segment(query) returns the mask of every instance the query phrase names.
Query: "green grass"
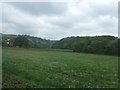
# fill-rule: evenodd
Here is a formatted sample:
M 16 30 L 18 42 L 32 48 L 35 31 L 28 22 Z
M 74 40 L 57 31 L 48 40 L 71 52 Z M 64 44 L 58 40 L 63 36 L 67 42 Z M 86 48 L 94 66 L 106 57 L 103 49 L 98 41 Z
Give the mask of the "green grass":
M 13 48 L 3 48 L 3 55 L 2 59 L 3 65 L 3 88 L 9 87 L 10 88 L 14 87 L 21 88 L 19 87 L 27 88 L 25 87 L 42 88 L 90 88 L 116 88 L 118 84 L 118 57 L 112 56 L 103 55 L 85 54 L 81 53 L 65 52 L 54 50 L 47 50 L 33 49 Z
M 2 48 L 0 44 L 0 90 L 2 87 Z

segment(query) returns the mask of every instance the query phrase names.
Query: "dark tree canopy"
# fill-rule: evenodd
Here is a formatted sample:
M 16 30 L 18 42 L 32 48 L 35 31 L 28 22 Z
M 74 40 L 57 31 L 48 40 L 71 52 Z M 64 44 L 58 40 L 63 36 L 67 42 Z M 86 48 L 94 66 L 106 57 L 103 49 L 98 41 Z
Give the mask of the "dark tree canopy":
M 28 46 L 32 48 L 51 48 L 53 43 L 57 41 L 53 40 L 49 40 L 43 39 L 39 37 L 35 37 L 27 35 L 12 35 L 6 34 L 2 34 L 2 46 L 7 46 L 7 39 L 9 39 L 13 41 L 14 44 L 15 39 L 20 36 L 27 38 L 29 41 L 29 45 Z M 15 44 L 14 45 L 15 47 Z
M 118 46 L 118 40 L 120 40 L 116 37 L 112 36 L 96 36 L 94 37 L 70 37 L 64 38 L 59 41 L 58 41 L 55 43 L 54 43 L 52 47 L 54 48 L 67 49 L 73 50 L 75 52 L 83 52 L 88 53 L 103 54 L 114 55 L 118 55 L 119 53 L 118 54 L 118 50 L 120 46 L 119 44 Z
M 24 47 L 29 47 L 29 41 L 26 37 L 22 36 L 17 36 L 19 37 L 15 38 L 14 44 L 15 46 Z
M 64 49 L 71 50 L 75 52 L 91 53 L 100 54 L 116 55 L 120 55 L 120 53 L 117 51 L 120 51 L 120 39 L 116 37 L 107 35 L 103 36 L 92 36 L 94 37 L 89 36 L 79 37 L 80 36 L 75 36 L 64 38 L 60 40 L 48 40 L 36 37 L 34 37 L 27 35 L 2 35 L 2 46 L 7 46 L 7 39 L 9 39 L 13 41 L 15 47 L 16 46 L 22 47 L 39 48 L 47 48 Z

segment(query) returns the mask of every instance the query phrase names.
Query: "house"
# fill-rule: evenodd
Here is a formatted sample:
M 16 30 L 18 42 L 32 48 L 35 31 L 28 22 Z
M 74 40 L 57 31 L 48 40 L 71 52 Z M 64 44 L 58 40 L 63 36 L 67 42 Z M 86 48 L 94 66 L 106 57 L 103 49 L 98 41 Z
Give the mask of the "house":
M 7 39 L 7 44 L 9 47 L 13 47 L 14 46 L 14 42 L 10 39 Z

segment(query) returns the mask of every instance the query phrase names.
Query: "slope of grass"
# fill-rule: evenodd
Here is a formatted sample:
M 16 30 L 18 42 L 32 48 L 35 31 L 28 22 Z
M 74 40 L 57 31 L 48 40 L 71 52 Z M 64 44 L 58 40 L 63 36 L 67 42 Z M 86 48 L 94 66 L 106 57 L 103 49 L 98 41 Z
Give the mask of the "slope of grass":
M 2 46 L 0 44 L 0 90 L 2 87 Z
M 86 54 L 69 52 L 65 52 L 54 50 L 47 50 L 31 49 L 15 48 L 3 48 L 3 55 L 2 59 L 3 65 L 3 88 L 6 87 L 28 87 L 47 88 L 58 88 L 62 87 L 69 88 L 100 88 L 113 88 L 117 87 L 118 81 L 118 58 L 114 56 L 98 55 L 90 54 Z

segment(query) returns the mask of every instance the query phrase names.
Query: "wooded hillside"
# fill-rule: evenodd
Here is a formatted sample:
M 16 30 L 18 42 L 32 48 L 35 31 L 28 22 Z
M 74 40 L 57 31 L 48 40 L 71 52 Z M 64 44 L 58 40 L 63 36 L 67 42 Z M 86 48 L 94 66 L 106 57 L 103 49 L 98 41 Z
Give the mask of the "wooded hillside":
M 118 45 L 118 38 L 113 36 L 95 36 L 93 37 L 70 37 L 64 38 L 59 41 L 58 41 L 55 43 L 54 43 L 52 47 L 55 48 L 66 49 L 70 49 L 74 51 L 75 52 L 80 52 L 91 53 L 102 54 L 117 55 L 118 53 L 118 48 L 119 50 Z
M 119 44 L 120 43 L 118 38 L 113 36 L 97 36 L 89 37 L 91 36 L 81 37 L 70 37 L 64 38 L 60 40 L 56 41 L 57 40 L 48 40 L 40 38 L 27 35 L 12 35 L 2 34 L 2 46 L 7 46 L 7 40 L 9 39 L 13 42 L 13 46 L 16 46 L 15 43 L 16 40 L 15 39 L 20 36 L 24 37 L 24 38 L 28 39 L 29 43 L 28 45 L 27 43 L 27 47 L 34 48 L 46 48 L 61 49 L 66 49 L 73 50 L 75 52 L 92 53 L 97 54 L 117 55 L 118 55 L 118 51 L 120 51 Z

